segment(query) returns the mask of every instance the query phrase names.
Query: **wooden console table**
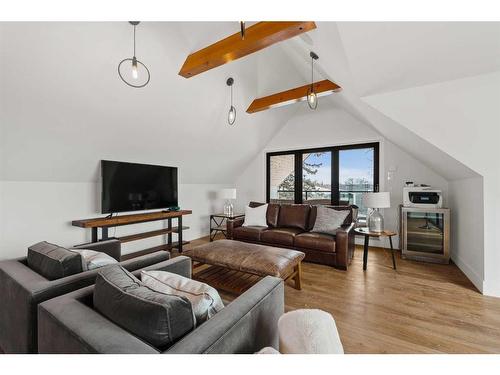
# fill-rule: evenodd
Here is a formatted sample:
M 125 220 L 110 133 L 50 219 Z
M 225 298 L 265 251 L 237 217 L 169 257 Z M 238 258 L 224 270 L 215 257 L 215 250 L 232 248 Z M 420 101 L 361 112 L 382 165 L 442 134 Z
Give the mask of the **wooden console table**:
M 96 218 L 77 220 L 72 221 L 72 225 L 78 227 L 91 229 L 92 243 L 109 239 L 108 234 L 108 229 L 114 227 L 142 223 L 163 220 L 167 220 L 167 228 L 123 236 L 115 239 L 117 239 L 124 243 L 161 235 L 167 235 L 167 242 L 166 244 L 128 254 L 124 258 L 130 258 L 161 250 L 171 250 L 176 247 L 181 254 L 183 245 L 189 243 L 183 240 L 182 235 L 182 231 L 190 228 L 182 225 L 182 219 L 184 215 L 192 214 L 192 210 L 182 210 L 178 211 L 159 211 L 147 213 L 132 214 L 112 217 Z M 172 233 L 178 234 L 178 242 L 172 242 Z M 177 226 L 172 227 L 172 219 L 177 219 Z M 98 237 L 98 228 L 101 228 L 101 238 Z

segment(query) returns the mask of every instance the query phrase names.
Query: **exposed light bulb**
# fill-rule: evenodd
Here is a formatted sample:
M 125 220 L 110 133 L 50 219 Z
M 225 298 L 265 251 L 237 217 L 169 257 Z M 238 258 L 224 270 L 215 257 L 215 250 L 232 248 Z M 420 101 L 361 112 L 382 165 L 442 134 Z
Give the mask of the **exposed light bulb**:
M 137 58 L 136 60 L 135 55 L 132 60 L 132 76 L 134 79 L 138 79 Z
M 317 105 L 317 96 L 313 91 L 308 94 L 307 99 L 308 104 L 311 109 L 316 109 Z
M 231 107 L 228 113 L 228 121 L 229 125 L 233 125 L 235 121 L 236 117 L 236 110 L 234 106 L 231 106 Z

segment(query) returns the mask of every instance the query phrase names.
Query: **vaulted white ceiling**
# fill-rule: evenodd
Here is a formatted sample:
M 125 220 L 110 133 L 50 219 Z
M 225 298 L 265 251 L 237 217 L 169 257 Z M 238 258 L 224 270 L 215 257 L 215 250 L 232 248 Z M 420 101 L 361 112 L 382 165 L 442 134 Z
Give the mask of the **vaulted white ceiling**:
M 187 54 L 239 30 L 237 22 L 144 22 L 137 27 L 137 55 L 151 70 L 151 84 L 142 89 L 132 89 L 121 82 L 116 72 L 118 61 L 131 55 L 132 27 L 125 22 L 95 23 L 0 23 L 0 178 L 5 180 L 70 181 L 97 181 L 99 159 L 112 159 L 180 166 L 181 183 L 212 183 L 233 182 L 245 166 L 298 110 L 300 104 L 247 115 L 245 110 L 254 98 L 301 85 L 310 80 L 309 50 L 313 50 L 321 56 L 316 65 L 316 77 L 332 79 L 343 87 L 343 92 L 320 99 L 320 105 L 341 107 L 367 124 L 446 178 L 451 179 L 467 177 L 476 173 L 449 155 L 409 126 L 388 115 L 383 109 L 370 106 L 364 97 L 401 89 L 471 76 L 499 70 L 500 64 L 499 23 L 347 23 L 319 22 L 316 30 L 276 45 L 252 55 L 189 79 L 177 75 Z M 236 126 L 230 127 L 226 121 L 230 93 L 224 81 L 230 76 L 235 77 L 234 96 L 238 112 Z

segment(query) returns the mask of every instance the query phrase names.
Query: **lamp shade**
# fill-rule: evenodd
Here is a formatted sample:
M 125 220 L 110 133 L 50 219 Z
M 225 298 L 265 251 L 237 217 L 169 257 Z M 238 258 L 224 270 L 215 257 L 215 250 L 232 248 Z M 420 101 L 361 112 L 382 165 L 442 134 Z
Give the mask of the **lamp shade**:
M 372 193 L 367 193 L 363 194 L 363 205 L 368 208 L 389 208 L 390 206 L 390 193 L 388 192 L 374 192 Z
M 230 189 L 222 189 L 220 193 L 220 198 L 225 199 L 236 199 L 236 189 L 232 188 L 228 188 Z

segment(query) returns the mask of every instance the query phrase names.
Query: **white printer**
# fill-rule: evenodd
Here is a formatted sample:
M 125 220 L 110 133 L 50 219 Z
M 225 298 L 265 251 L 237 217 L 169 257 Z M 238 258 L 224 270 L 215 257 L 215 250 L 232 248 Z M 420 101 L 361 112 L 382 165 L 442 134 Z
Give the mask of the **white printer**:
M 429 186 L 408 186 L 403 188 L 403 206 L 406 207 L 433 208 L 442 208 L 442 191 L 438 189 L 435 189 Z

